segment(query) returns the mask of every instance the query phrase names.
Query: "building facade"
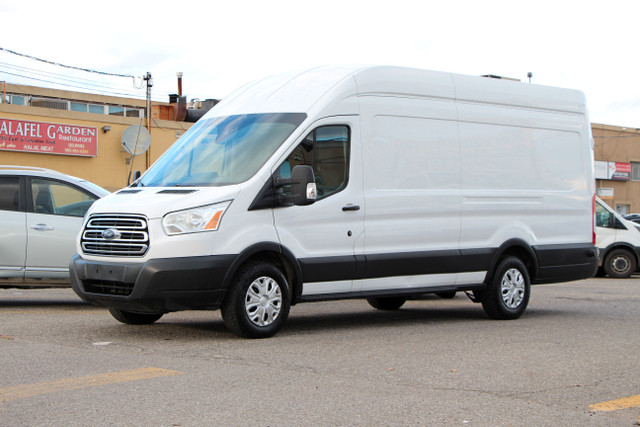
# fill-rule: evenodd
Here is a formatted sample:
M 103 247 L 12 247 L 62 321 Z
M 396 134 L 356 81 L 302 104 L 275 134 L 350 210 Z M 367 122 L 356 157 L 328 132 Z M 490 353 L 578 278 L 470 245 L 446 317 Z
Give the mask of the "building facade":
M 21 85 L 3 84 L 0 107 L 0 165 L 15 165 L 48 168 L 89 180 L 111 191 L 125 187 L 135 171 L 144 171 L 194 123 L 160 119 L 159 111 L 173 108 L 171 104 L 154 102 L 151 106 L 151 120 L 145 119 L 146 101 L 141 100 L 50 89 Z M 150 145 L 147 151 L 135 156 L 126 151 L 122 143 L 123 135 L 127 129 L 138 126 L 146 128 L 149 123 Z
M 640 130 L 636 129 L 597 124 L 592 124 L 592 130 L 595 144 L 594 149 L 595 169 L 597 193 L 600 198 L 621 214 L 640 213 Z

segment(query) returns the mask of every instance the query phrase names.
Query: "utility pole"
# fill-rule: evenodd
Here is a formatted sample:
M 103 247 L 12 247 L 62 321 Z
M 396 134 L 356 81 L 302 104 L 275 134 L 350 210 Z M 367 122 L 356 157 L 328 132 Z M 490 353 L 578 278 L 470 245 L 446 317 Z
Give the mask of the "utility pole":
M 151 120 L 150 116 L 151 96 L 151 88 L 153 85 L 151 73 L 147 72 L 143 79 L 146 83 L 146 127 L 151 135 Z M 151 163 L 150 158 L 150 154 L 151 148 L 150 146 L 146 153 L 146 161 L 145 170 L 148 169 Z

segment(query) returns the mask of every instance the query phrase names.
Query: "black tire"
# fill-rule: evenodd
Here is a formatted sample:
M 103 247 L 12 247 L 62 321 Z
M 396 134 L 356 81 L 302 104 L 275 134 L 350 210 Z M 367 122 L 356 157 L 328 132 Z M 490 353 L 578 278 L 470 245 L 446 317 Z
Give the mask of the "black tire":
M 530 280 L 528 272 L 525 266 L 521 260 L 515 257 L 506 257 L 499 263 L 491 280 L 480 294 L 482 304 L 483 308 L 489 317 L 500 320 L 509 320 L 519 318 L 524 312 L 528 304 L 530 293 Z
M 629 250 L 621 249 L 615 249 L 608 253 L 604 260 L 603 267 L 606 274 L 613 278 L 626 278 L 632 275 L 636 271 L 637 263 L 635 258 Z
M 373 297 L 371 298 L 367 298 L 367 302 L 373 307 L 380 310 L 397 310 L 406 302 L 407 298 L 405 297 Z
M 441 298 L 444 299 L 451 299 L 455 297 L 457 292 L 455 291 L 448 291 L 446 292 L 436 292 L 436 295 Z
M 288 282 L 280 270 L 273 265 L 266 262 L 253 262 L 241 268 L 236 275 L 228 291 L 221 308 L 222 316 L 225 324 L 229 330 L 240 337 L 251 338 L 265 338 L 273 336 L 280 328 L 288 317 L 290 306 L 290 294 Z
M 109 311 L 112 316 L 117 320 L 121 322 L 126 324 L 137 325 L 142 325 L 151 324 L 155 322 L 160 319 L 163 315 L 163 313 L 155 313 L 151 314 L 143 313 L 137 313 L 133 312 L 125 311 L 111 307 L 109 307 Z

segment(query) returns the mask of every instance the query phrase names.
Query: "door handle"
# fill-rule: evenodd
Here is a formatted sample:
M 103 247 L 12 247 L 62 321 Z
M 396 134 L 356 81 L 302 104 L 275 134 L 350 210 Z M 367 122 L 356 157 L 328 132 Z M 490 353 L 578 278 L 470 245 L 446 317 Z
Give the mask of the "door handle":
M 360 210 L 360 206 L 358 205 L 349 204 L 343 207 L 342 206 L 342 210 L 346 212 L 347 211 L 356 211 Z
M 39 224 L 38 224 L 30 226 L 31 229 L 39 231 L 50 231 L 54 229 L 54 227 L 46 224 L 41 223 Z

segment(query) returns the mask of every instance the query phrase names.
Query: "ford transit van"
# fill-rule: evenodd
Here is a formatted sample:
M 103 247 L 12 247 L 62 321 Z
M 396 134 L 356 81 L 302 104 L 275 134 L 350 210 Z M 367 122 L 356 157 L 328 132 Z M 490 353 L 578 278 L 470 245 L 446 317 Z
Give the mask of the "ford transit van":
M 583 279 L 594 275 L 598 260 L 595 248 L 593 146 L 584 95 L 580 92 L 511 81 L 395 67 L 326 67 L 280 75 L 244 86 L 215 106 L 129 187 L 96 202 L 87 215 L 71 265 L 74 291 L 84 300 L 107 307 L 117 320 L 131 324 L 152 323 L 169 311 L 219 308 L 229 330 L 243 337 L 270 337 L 281 327 L 294 303 L 362 297 L 379 310 L 399 309 L 408 298 L 432 292 L 447 296 L 463 290 L 494 319 L 515 319 L 522 315 L 529 301 L 530 285 Z

